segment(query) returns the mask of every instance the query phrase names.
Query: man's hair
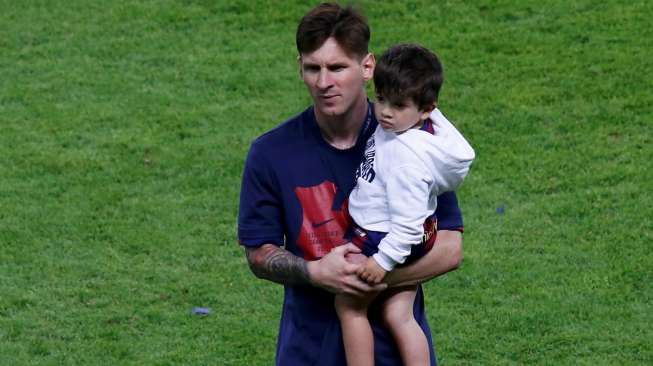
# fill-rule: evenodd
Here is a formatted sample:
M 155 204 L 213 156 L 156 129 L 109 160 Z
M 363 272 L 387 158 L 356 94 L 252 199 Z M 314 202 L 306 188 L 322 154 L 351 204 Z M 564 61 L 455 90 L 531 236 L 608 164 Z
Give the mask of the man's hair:
M 438 100 L 439 92 L 443 82 L 443 68 L 437 56 L 426 48 L 412 44 L 400 44 L 392 47 L 385 51 L 377 62 L 373 77 L 376 94 L 394 104 L 399 104 L 410 98 L 421 111 L 425 110 Z
M 338 44 L 345 52 L 350 57 L 356 56 L 361 58 L 368 54 L 368 45 L 370 38 L 370 29 L 364 16 L 359 12 L 350 6 L 344 8 L 335 3 L 322 3 L 311 10 L 304 16 L 298 26 L 296 34 L 296 41 L 297 49 L 300 55 L 310 53 L 321 47 L 328 38 L 334 37 Z

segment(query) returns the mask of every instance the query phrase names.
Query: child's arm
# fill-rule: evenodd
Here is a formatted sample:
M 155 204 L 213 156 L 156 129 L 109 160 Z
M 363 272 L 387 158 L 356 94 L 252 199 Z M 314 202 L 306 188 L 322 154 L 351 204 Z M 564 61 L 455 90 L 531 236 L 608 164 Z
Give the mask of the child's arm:
M 380 266 L 373 257 L 369 257 L 366 262 L 365 265 L 358 270 L 359 277 L 371 285 L 381 283 L 385 276 L 387 271 Z
M 386 179 L 386 187 L 387 206 L 391 224 L 387 235 L 380 241 L 377 254 L 372 255 L 377 264 L 387 272 L 392 271 L 396 265 L 404 263 L 405 259 L 411 254 L 412 246 L 422 242 L 424 220 L 433 213 L 433 209 L 429 207 L 429 199 L 431 182 L 428 171 L 419 165 L 411 164 L 394 167 L 392 172 Z

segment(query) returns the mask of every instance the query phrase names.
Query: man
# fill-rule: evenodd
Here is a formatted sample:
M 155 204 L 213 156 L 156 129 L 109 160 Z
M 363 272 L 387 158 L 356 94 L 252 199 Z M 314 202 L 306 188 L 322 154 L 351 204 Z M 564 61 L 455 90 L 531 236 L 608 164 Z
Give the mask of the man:
M 339 322 L 333 304 L 334 294 L 341 293 L 360 296 L 392 286 L 420 283 L 458 267 L 462 253 L 462 220 L 454 193 L 439 196 L 437 214 L 439 229 L 436 244 L 429 254 L 412 264 L 393 271 L 382 285 L 370 286 L 356 276 L 359 265 L 348 261 L 347 255 L 361 251 L 344 238 L 350 222 L 346 199 L 354 184 L 354 174 L 363 155 L 366 141 L 377 125 L 371 105 L 367 100 L 365 84 L 373 75 L 375 59 L 368 51 L 370 32 L 365 19 L 353 9 L 333 4 L 321 4 L 307 13 L 298 26 L 296 39 L 299 56 L 300 73 L 313 101 L 313 106 L 255 140 L 252 145 L 244 169 L 239 218 L 239 241 L 245 248 L 249 264 L 255 275 L 284 285 L 284 302 L 278 341 L 276 365 L 342 365 L 346 364 Z M 376 365 L 396 365 L 401 363 L 400 355 L 390 333 L 382 326 L 377 309 L 372 305 L 369 316 L 374 332 Z M 420 287 L 415 302 L 415 316 L 433 349 Z M 435 365 L 435 354 L 431 353 L 431 363 Z

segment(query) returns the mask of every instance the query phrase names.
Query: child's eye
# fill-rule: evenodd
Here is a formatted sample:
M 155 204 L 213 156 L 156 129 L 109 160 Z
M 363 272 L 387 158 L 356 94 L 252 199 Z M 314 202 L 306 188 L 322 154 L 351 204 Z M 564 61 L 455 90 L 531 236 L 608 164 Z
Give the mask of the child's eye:
M 377 95 L 376 98 L 377 101 L 380 102 L 384 102 L 384 97 L 379 95 Z
M 396 103 L 392 106 L 395 106 L 393 107 L 400 110 L 405 108 L 406 106 L 406 104 L 402 103 Z

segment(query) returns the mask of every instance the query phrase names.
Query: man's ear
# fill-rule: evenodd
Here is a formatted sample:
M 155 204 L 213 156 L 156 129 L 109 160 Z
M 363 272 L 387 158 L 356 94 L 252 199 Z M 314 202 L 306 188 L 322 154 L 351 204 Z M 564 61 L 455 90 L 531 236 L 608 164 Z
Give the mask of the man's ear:
M 298 65 L 300 78 L 303 79 L 302 61 L 301 56 L 302 55 L 298 55 L 297 57 L 297 61 Z
M 369 53 L 361 60 L 361 64 L 363 71 L 363 77 L 365 81 L 369 81 L 373 76 L 376 63 L 375 57 L 373 53 Z

